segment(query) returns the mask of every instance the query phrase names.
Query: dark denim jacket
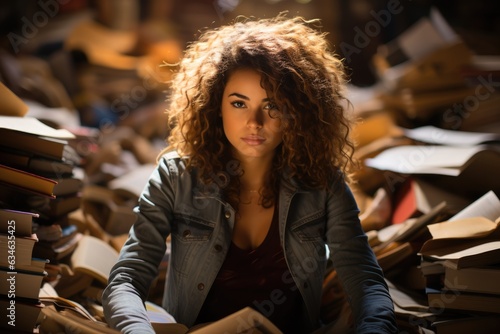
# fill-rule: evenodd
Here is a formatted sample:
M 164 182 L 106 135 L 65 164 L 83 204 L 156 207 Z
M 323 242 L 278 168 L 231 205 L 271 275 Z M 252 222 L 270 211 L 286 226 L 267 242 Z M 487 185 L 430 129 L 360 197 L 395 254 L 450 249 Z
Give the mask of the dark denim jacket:
M 171 252 L 163 302 L 163 306 L 178 322 L 191 326 L 196 319 L 198 313 L 222 264 L 231 241 L 235 212 L 229 204 L 220 199 L 218 185 L 207 189 L 200 187 L 194 172 L 185 172 L 184 162 L 175 153 L 167 153 L 160 161 L 144 190 L 136 208 L 138 218 L 131 230 L 129 238 L 121 252 L 119 260 L 110 273 L 109 283 L 103 294 L 104 313 L 109 324 L 127 333 L 155 333 L 149 326 L 143 304 L 152 281 L 157 276 L 157 268 L 166 251 L 166 237 L 171 234 Z M 329 191 L 305 190 L 282 178 L 278 204 L 281 241 L 292 277 L 304 300 L 306 310 L 303 321 L 305 333 L 319 327 L 322 286 L 328 254 L 337 271 L 352 307 L 358 333 L 396 333 L 392 302 L 383 276 L 359 222 L 358 215 L 359 211 L 349 188 L 344 184 L 334 187 Z

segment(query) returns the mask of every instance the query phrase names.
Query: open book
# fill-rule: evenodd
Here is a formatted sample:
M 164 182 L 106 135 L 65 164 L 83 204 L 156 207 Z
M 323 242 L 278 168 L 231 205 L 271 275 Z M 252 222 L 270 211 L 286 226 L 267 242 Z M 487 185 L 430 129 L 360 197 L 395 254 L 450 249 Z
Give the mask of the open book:
M 153 320 L 152 321 L 153 326 L 157 334 L 167 333 L 170 334 L 219 334 L 223 333 L 240 334 L 282 334 L 281 330 L 278 328 L 268 319 L 259 312 L 250 307 L 246 307 L 219 320 L 211 323 L 195 326 L 190 329 L 182 324 L 176 323 L 162 323 L 158 321 L 158 318 L 152 318 L 152 319 L 157 319 L 157 323 Z
M 102 283 L 106 284 L 109 277 L 109 274 L 112 267 L 118 260 L 118 252 L 108 244 L 101 239 L 88 235 L 83 235 L 81 239 L 78 241 L 78 245 L 71 256 L 71 267 L 73 271 L 83 273 L 88 275 Z

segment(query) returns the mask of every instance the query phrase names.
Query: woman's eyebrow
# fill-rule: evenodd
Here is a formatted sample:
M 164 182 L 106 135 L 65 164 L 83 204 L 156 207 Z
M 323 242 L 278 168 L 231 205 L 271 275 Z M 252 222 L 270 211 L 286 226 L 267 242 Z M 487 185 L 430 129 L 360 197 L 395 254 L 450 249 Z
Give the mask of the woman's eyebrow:
M 251 100 L 248 97 L 242 94 L 238 93 L 234 92 L 236 93 L 232 93 L 228 95 L 228 97 L 235 96 L 241 99 L 247 100 Z
M 250 98 L 242 94 L 235 92 L 230 94 L 229 93 L 228 97 L 235 96 L 241 99 L 246 100 L 250 100 Z M 261 102 L 267 102 L 272 100 L 269 98 L 265 98 L 261 100 L 263 101 Z

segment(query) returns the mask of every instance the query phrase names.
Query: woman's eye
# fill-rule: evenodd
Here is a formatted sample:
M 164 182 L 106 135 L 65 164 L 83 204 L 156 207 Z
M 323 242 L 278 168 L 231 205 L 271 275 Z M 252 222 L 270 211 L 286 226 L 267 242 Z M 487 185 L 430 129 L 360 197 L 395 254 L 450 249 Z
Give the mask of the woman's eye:
M 265 105 L 264 108 L 264 109 L 269 111 L 272 110 L 278 110 L 277 105 L 273 103 L 269 103 Z
M 231 102 L 231 105 L 235 107 L 236 108 L 241 108 L 245 107 L 245 106 L 244 102 L 240 101 L 235 101 Z
M 271 118 L 275 118 L 275 117 L 279 116 L 280 112 L 276 104 L 272 103 L 268 103 L 264 108 L 268 113 Z

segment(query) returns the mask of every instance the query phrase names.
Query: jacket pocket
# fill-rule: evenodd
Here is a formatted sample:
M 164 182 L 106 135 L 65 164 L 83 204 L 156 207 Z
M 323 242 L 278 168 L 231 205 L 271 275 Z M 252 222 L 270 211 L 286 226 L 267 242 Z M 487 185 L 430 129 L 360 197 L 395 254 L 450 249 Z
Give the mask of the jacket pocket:
M 292 225 L 292 230 L 295 235 L 303 242 L 312 241 L 318 241 L 324 243 L 325 241 L 325 232 L 326 216 L 325 211 L 322 210 L 307 216 L 293 224 Z
M 174 217 L 174 221 L 172 225 L 172 237 L 173 237 L 182 242 L 203 241 L 209 240 L 213 232 L 215 224 L 211 222 L 203 220 L 199 218 L 185 215 L 178 215 Z

